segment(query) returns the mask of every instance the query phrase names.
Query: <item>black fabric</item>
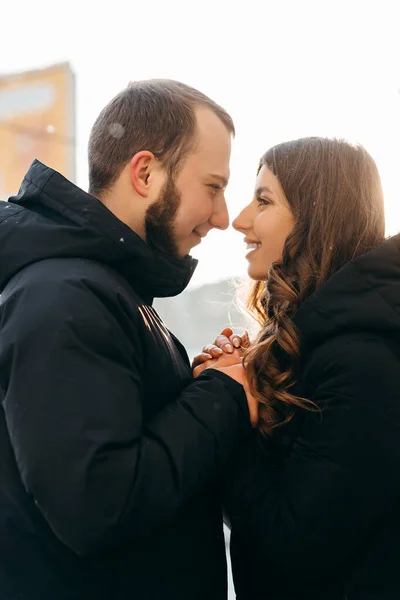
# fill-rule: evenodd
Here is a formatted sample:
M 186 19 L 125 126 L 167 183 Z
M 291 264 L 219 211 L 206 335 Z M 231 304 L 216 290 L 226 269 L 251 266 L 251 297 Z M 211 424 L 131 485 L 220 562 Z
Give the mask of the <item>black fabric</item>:
M 231 553 L 238 600 L 268 599 L 347 600 L 392 600 L 400 598 L 400 237 L 395 236 L 379 247 L 346 265 L 301 306 L 294 319 L 301 334 L 303 345 L 303 362 L 295 393 L 313 400 L 321 408 L 321 413 L 298 411 L 293 421 L 278 433 L 276 439 L 262 443 L 254 438 L 244 443 L 232 459 L 225 477 L 225 508 L 232 526 Z
M 19 194 L 0 206 L 0 398 L 0 600 L 133 600 L 226 598 L 225 546 L 215 478 L 236 443 L 252 431 L 243 387 L 221 373 L 209 370 L 194 382 L 185 350 L 166 328 L 150 304 L 153 297 L 173 295 L 183 290 L 196 267 L 193 258 L 177 259 L 156 253 L 94 198 L 80 190 L 57 173 L 36 161 L 28 172 Z

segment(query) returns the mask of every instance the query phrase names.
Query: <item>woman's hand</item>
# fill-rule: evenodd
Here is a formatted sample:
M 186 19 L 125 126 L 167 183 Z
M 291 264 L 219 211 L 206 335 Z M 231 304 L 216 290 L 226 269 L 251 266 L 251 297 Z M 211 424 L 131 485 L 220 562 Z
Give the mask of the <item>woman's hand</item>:
M 234 334 L 230 328 L 226 328 L 215 340 L 214 344 L 203 347 L 202 353 L 194 358 L 192 365 L 194 378 L 198 377 L 205 369 L 212 368 L 222 372 L 234 379 L 244 387 L 249 409 L 251 423 L 254 428 L 258 423 L 258 403 L 255 398 L 251 395 L 248 383 L 246 377 L 246 372 L 243 366 L 243 353 L 250 343 L 247 331 L 241 336 Z
M 201 353 L 195 357 L 192 363 L 192 368 L 196 378 L 209 365 L 205 366 L 210 360 L 222 358 L 224 353 L 231 356 L 238 357 L 238 351 L 241 357 L 245 349 L 249 346 L 250 342 L 247 330 L 242 336 L 233 333 L 232 329 L 227 328 L 222 331 L 220 335 L 216 337 L 214 343 L 204 346 Z M 234 362 L 230 362 L 225 365 L 238 363 L 236 359 Z M 204 367 L 199 370 L 197 369 L 200 365 Z
M 235 349 L 231 354 L 227 354 L 221 351 L 219 354 L 214 357 L 211 353 L 202 353 L 193 360 L 192 369 L 193 367 L 193 375 L 196 379 L 206 368 L 212 368 L 229 367 L 227 366 L 242 364 L 242 354 L 239 349 Z
M 226 353 L 232 353 L 235 348 L 241 350 L 242 352 L 249 347 L 250 343 L 249 336 L 246 330 L 242 336 L 234 334 L 231 328 L 225 328 L 216 338 L 213 345 L 207 347 L 211 348 L 216 347 L 222 350 Z
M 242 361 L 240 364 L 232 365 L 224 367 L 225 366 L 216 366 L 215 364 L 211 365 L 212 368 L 224 373 L 230 377 L 234 379 L 244 387 L 245 394 L 247 399 L 250 417 L 251 424 L 253 428 L 257 427 L 259 415 L 258 410 L 258 403 L 256 399 L 251 394 L 246 375 L 246 371 L 243 366 Z

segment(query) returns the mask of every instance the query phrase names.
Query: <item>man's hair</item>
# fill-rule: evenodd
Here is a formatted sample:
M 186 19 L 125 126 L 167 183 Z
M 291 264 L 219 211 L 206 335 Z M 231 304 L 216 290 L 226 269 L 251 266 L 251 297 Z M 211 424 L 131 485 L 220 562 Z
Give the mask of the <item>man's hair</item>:
M 195 108 L 208 109 L 215 113 L 233 136 L 235 132 L 232 119 L 224 109 L 205 95 L 190 86 L 171 80 L 146 80 L 131 83 L 110 102 L 101 112 L 94 124 L 89 138 L 89 192 L 95 196 L 110 189 L 126 165 L 137 152 L 144 150 L 150 151 L 170 173 L 177 169 L 189 152 L 195 148 L 196 136 L 196 123 Z

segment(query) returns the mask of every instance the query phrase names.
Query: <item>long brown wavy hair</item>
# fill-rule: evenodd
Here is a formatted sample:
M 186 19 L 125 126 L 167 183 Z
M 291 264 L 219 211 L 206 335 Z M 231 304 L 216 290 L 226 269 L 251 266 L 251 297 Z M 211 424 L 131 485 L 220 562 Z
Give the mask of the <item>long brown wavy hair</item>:
M 312 401 L 292 395 L 290 390 L 296 381 L 301 353 L 301 338 L 292 320 L 299 305 L 348 262 L 382 243 L 385 229 L 383 194 L 378 170 L 372 158 L 362 146 L 351 144 L 345 140 L 310 137 L 280 144 L 267 151 L 260 161 L 259 170 L 265 165 L 276 175 L 284 191 L 294 217 L 295 225 L 284 246 L 282 259 L 270 266 L 266 282 L 255 282 L 247 303 L 248 309 L 262 327 L 255 342 L 245 354 L 245 362 L 251 391 L 259 403 L 259 429 L 262 434 L 270 435 L 275 428 L 289 421 L 293 416 L 297 407 L 312 410 L 316 408 Z

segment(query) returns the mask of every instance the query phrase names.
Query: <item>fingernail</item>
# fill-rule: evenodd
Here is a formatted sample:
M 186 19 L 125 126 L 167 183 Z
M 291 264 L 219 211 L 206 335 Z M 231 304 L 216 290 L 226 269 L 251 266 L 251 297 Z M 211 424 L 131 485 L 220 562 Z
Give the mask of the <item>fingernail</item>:
M 239 348 L 241 344 L 240 340 L 237 338 L 236 337 L 233 341 L 233 345 L 237 348 Z
M 227 352 L 233 352 L 233 348 L 231 344 L 226 344 L 224 347 Z
M 218 347 L 219 348 L 215 348 L 215 352 L 219 353 L 217 354 L 221 354 L 223 353 L 222 349 Z

